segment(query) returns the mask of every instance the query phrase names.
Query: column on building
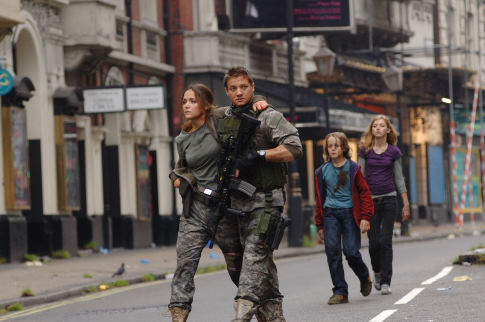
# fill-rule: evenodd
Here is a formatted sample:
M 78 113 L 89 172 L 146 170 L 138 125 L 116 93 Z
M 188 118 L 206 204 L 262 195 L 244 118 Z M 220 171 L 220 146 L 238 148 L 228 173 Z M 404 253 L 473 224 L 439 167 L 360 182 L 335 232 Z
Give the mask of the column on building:
M 29 149 L 31 196 L 31 209 L 23 211 L 28 223 L 28 253 L 50 254 L 57 250 L 64 250 L 73 255 L 77 250 L 75 227 L 76 223 L 70 212 L 59 212 L 57 181 L 57 166 L 55 140 L 55 131 L 53 95 L 56 88 L 64 86 L 63 53 L 63 37 L 57 9 L 47 4 L 41 4 L 31 1 L 24 1 L 22 5 L 22 12 L 25 22 L 17 27 L 13 35 L 16 59 L 15 69 L 18 76 L 26 76 L 31 79 L 35 87 L 34 96 L 25 104 L 27 113 L 27 135 L 29 142 Z
M 98 126 L 92 126 L 90 117 L 86 115 L 76 115 L 76 124 L 79 143 L 80 161 L 81 209 L 77 214 L 78 247 L 86 249 L 95 249 L 100 246 L 104 246 L 103 231 L 103 222 L 104 206 L 103 189 L 102 148 L 102 141 L 104 140 L 105 128 Z
M 12 159 L 13 155 L 5 156 L 5 143 L 0 139 L 0 175 L 3 183 L 0 187 L 0 263 L 22 261 L 24 255 L 27 251 L 27 225 L 24 217 L 17 211 L 13 213 L 7 209 L 6 202 L 6 192 L 8 183 L 6 176 L 5 165 L 10 164 L 10 170 L 13 164 Z M 13 77 L 14 73 L 13 69 L 12 50 L 12 39 L 9 35 L 14 27 L 23 22 L 23 18 L 20 13 L 20 0 L 13 0 L 3 4 L 0 12 L 0 57 L 6 59 L 1 62 L 0 69 L 2 80 L 2 85 L 0 85 L 0 102 L 2 106 L 6 105 L 4 101 L 7 94 L 13 90 Z M 0 123 L 0 130 L 3 134 L 4 141 L 9 138 L 11 143 L 13 138 L 12 132 L 8 133 L 4 125 L 5 119 L 2 115 L 2 120 Z M 29 155 L 25 145 L 26 139 L 26 131 L 24 122 L 24 136 L 21 141 L 15 140 L 25 147 L 23 149 L 25 157 Z M 23 181 L 10 182 L 11 189 L 15 187 L 15 183 L 20 186 Z M 8 164 L 6 160 L 7 156 L 11 160 Z M 22 113 L 25 119 L 25 109 Z M 7 79 L 8 84 L 4 83 Z M 25 188 L 25 180 L 23 182 Z

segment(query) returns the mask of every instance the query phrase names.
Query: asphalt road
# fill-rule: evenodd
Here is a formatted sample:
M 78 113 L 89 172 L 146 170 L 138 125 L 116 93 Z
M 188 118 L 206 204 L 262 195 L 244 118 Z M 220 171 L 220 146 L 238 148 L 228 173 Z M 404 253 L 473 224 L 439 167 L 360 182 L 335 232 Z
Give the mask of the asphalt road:
M 362 297 L 359 291 L 359 282 L 348 266 L 345 266 L 346 278 L 349 285 L 349 304 L 329 306 L 326 302 L 331 294 L 331 284 L 325 254 L 294 258 L 278 261 L 281 291 L 285 295 L 284 304 L 285 315 L 288 321 L 485 321 L 484 293 L 485 285 L 485 266 L 452 266 L 452 261 L 459 254 L 479 244 L 485 245 L 485 236 L 476 236 L 407 243 L 395 245 L 394 274 L 392 286 L 392 295 L 384 296 L 374 290 L 369 297 Z M 170 295 L 170 281 L 160 281 L 148 284 L 139 284 L 45 305 L 29 308 L 23 311 L 0 316 L 0 321 L 83 322 L 87 321 L 120 322 L 171 321 L 167 306 Z M 196 295 L 189 321 L 209 322 L 230 321 L 233 317 L 232 307 L 235 290 L 225 272 L 197 276 L 196 282 Z M 456 276 L 469 276 L 472 280 L 458 282 L 452 281 Z M 363 249 L 364 260 L 370 265 L 367 249 Z

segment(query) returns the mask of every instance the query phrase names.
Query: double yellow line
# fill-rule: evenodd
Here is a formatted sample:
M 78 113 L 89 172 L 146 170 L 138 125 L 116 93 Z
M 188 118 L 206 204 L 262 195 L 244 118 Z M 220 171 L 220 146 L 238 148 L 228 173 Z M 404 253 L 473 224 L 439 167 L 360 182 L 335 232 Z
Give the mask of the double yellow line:
M 165 283 L 170 282 L 170 280 L 162 280 L 153 282 L 145 283 L 141 283 L 119 288 L 116 288 L 105 291 L 99 293 L 95 293 L 79 297 L 63 300 L 53 303 L 36 306 L 31 308 L 0 316 L 0 321 L 5 321 L 13 319 L 27 316 L 42 312 L 63 306 L 78 303 L 89 301 L 105 297 L 124 292 L 143 287 L 152 286 Z

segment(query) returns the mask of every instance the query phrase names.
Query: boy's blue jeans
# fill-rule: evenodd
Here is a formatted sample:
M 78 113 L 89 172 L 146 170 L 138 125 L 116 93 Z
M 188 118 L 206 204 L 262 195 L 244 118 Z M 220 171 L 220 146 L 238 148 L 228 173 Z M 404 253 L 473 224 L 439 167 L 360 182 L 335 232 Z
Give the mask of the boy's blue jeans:
M 325 250 L 333 285 L 333 294 L 340 294 L 348 297 L 348 286 L 345 280 L 344 271 L 342 261 L 342 243 L 343 245 L 343 252 L 350 267 L 361 281 L 366 281 L 370 275 L 367 267 L 364 262 L 360 253 L 361 242 L 360 229 L 356 224 L 353 217 L 352 208 L 346 209 L 325 208 L 323 221 Z

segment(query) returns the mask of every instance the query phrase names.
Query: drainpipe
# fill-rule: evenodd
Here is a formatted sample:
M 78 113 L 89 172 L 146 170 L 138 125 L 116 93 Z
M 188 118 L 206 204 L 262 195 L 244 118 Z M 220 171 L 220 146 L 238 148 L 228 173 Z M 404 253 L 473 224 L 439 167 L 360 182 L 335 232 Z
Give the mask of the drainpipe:
M 165 44 L 165 56 L 166 64 L 170 65 L 172 63 L 171 54 L 171 41 L 170 20 L 170 16 L 169 9 L 170 11 L 169 1 L 165 0 L 163 3 L 163 10 L 164 14 L 163 19 L 164 26 L 166 33 L 164 40 Z M 167 100 L 167 111 L 169 131 L 169 135 L 172 137 L 174 136 L 173 129 L 173 109 L 172 111 L 174 101 L 173 97 L 172 84 L 173 74 L 169 74 L 166 76 Z M 175 157 L 173 141 L 170 145 L 170 165 L 172 169 L 175 167 Z M 175 216 L 177 215 L 176 202 L 176 193 L 175 189 L 172 189 L 172 215 Z
M 125 0 L 125 6 L 126 14 L 129 19 L 127 25 L 127 46 L 128 52 L 129 54 L 133 54 L 133 45 L 132 24 L 132 17 L 131 0 Z M 133 86 L 134 82 L 134 67 L 132 62 L 129 62 L 128 65 L 129 75 L 129 79 L 128 84 Z

